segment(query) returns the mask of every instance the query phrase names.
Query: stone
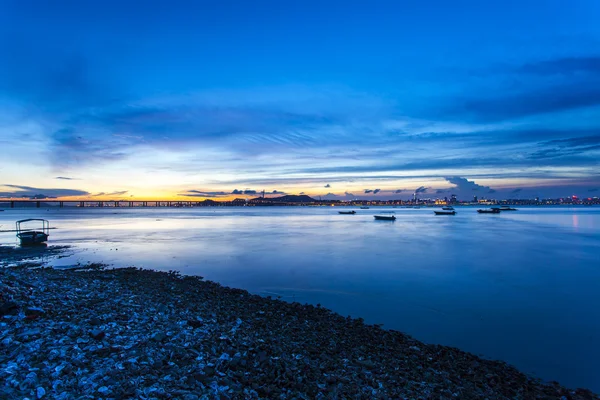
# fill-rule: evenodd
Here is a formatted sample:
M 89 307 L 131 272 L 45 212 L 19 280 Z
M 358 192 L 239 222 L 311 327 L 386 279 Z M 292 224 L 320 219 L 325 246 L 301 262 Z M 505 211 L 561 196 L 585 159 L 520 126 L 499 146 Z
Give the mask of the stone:
M 98 340 L 102 340 L 105 336 L 105 332 L 101 330 L 97 329 L 90 331 L 90 336 L 94 339 Z
M 17 303 L 9 301 L 10 302 L 5 302 L 0 305 L 0 316 L 9 315 L 16 315 L 18 312 L 19 307 L 18 307 Z
M 45 314 L 45 312 L 42 308 L 38 307 L 27 307 L 25 310 L 25 315 L 29 317 L 33 317 L 32 316 L 36 317 Z

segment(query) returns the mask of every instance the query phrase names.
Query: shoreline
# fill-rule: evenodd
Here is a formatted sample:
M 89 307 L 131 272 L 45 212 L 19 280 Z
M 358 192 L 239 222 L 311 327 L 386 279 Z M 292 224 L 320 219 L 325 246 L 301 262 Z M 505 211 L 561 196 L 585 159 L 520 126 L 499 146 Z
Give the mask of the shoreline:
M 400 332 L 364 324 L 361 319 L 347 318 L 321 307 L 287 302 L 251 294 L 244 290 L 225 287 L 198 277 L 134 268 L 109 269 L 97 264 L 78 270 L 46 268 L 43 262 L 0 268 L 2 318 L 0 324 L 0 377 L 0 397 L 69 398 L 76 395 L 104 398 L 181 398 L 192 400 L 206 395 L 210 398 L 373 398 L 489 398 L 600 399 L 587 389 L 569 390 L 555 383 L 546 383 L 528 376 L 503 362 L 487 360 L 452 347 L 425 344 Z M 56 257 L 67 248 L 50 247 L 35 256 Z M 28 251 L 14 250 L 12 263 L 34 258 Z M 12 252 L 0 246 L 0 259 Z

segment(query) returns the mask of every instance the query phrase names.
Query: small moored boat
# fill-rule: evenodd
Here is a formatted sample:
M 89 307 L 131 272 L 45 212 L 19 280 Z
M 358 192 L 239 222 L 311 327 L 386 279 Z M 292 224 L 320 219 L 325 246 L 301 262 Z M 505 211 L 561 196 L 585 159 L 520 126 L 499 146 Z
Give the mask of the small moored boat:
M 356 211 L 352 210 L 353 211 L 339 211 L 339 214 L 348 215 L 356 214 Z
M 359 208 L 364 209 L 369 209 L 369 207 L 367 206 L 362 206 Z
M 383 220 L 392 221 L 396 220 L 396 217 L 393 215 L 389 216 L 389 215 L 384 216 L 380 215 L 375 215 L 374 218 L 376 220 Z
M 443 209 L 442 210 L 448 211 L 452 211 L 455 209 L 451 206 L 445 206 L 441 208 Z
M 452 210 L 454 211 L 434 211 L 435 215 L 455 215 L 456 213 L 456 211 Z
M 498 208 L 493 208 L 489 209 L 478 209 L 477 212 L 481 214 L 498 214 L 500 213 L 500 209 Z
M 516 208 L 512 208 L 509 206 L 501 206 L 500 209 L 500 211 L 517 211 L 517 209 Z
M 21 245 L 28 245 L 39 244 L 43 243 L 47 241 L 49 236 L 49 221 L 42 219 L 24 219 L 16 222 L 16 236 L 20 239 Z M 41 227 L 38 229 L 27 228 L 22 225 L 33 221 L 41 222 Z

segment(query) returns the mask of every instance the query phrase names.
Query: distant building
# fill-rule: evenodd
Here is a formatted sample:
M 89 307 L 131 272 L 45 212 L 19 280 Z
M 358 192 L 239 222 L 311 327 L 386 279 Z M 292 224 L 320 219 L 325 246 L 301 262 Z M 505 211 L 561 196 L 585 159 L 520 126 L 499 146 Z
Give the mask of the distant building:
M 452 194 L 451 197 L 450 203 L 452 204 L 456 204 L 457 202 L 457 198 L 455 194 Z
M 476 196 L 473 197 L 473 202 L 477 203 L 478 201 L 478 197 Z

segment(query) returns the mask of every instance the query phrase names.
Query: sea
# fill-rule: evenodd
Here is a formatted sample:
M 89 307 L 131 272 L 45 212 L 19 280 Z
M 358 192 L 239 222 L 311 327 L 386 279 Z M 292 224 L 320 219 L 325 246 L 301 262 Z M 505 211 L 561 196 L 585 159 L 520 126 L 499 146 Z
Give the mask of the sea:
M 529 374 L 547 381 L 555 380 L 569 387 L 584 387 L 600 393 L 600 207 L 521 207 L 516 211 L 497 214 L 478 214 L 473 207 L 459 207 L 455 216 L 436 216 L 431 208 L 372 207 L 364 210 L 355 207 L 356 215 L 340 215 L 338 211 L 352 208 L 314 207 L 93 208 L 73 208 L 7 209 L 0 213 L 0 230 L 13 229 L 16 220 L 27 218 L 46 218 L 52 227 L 49 244 L 73 246 L 67 257 L 49 260 L 50 264 L 62 268 L 94 262 L 106 263 L 116 267 L 134 266 L 201 276 L 227 286 L 245 289 L 255 294 L 304 303 L 320 304 L 345 316 L 361 317 L 367 322 L 404 332 L 421 341 L 457 347 L 489 359 L 502 360 Z M 0 233 L 0 245 L 18 244 L 14 233 Z M 396 215 L 396 221 L 375 221 L 373 215 Z

